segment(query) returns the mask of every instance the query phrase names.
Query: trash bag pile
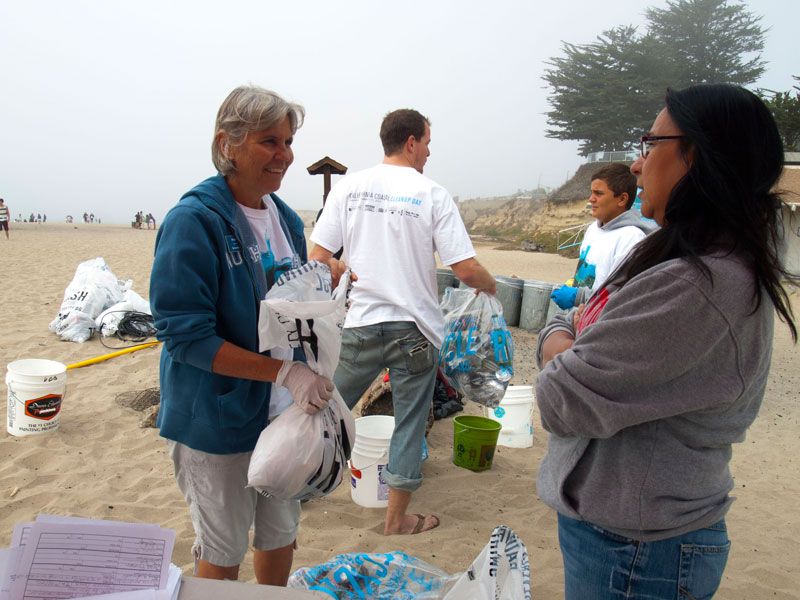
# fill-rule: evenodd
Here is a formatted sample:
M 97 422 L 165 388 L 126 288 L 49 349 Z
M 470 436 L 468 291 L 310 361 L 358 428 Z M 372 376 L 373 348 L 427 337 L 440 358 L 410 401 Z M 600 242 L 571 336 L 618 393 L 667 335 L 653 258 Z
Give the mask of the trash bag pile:
M 446 288 L 441 304 L 445 322 L 444 339 L 439 357 L 439 364 L 454 387 L 466 397 L 487 407 L 494 408 L 501 402 L 513 373 L 513 341 L 503 317 L 502 304 L 493 296 L 482 291 L 476 295 L 473 290 L 452 288 Z
M 96 330 L 102 329 L 103 335 L 111 335 L 116 332 L 116 325 L 124 312 L 134 310 L 151 315 L 149 304 L 131 289 L 132 280 L 119 280 L 106 264 L 103 258 L 99 257 L 79 263 L 72 281 L 67 287 L 58 313 L 49 325 L 49 329 L 63 340 L 82 343 L 88 340 Z M 116 315 L 116 323 L 111 319 L 111 315 Z
M 524 544 L 510 528 L 500 525 L 491 534 L 490 540 L 464 573 L 451 575 L 420 559 L 400 552 L 373 554 L 341 554 L 318 566 L 298 569 L 290 577 L 288 587 L 322 592 L 331 598 L 361 600 L 530 600 L 530 568 L 527 550 Z

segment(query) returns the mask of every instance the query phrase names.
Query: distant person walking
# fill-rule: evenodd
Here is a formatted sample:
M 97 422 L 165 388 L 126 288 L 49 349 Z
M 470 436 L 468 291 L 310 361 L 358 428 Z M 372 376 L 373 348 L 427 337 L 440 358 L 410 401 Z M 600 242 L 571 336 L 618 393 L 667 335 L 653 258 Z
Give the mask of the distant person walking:
M 10 212 L 7 206 L 2 198 L 0 198 L 0 229 L 5 230 L 5 234 L 7 239 L 9 239 L 9 232 Z

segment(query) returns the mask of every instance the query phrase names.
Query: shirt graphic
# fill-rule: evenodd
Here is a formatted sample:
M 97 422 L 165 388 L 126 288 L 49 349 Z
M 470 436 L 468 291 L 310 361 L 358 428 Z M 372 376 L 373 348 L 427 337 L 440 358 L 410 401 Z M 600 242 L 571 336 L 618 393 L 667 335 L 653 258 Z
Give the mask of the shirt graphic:
M 267 250 L 261 253 L 261 262 L 264 269 L 267 282 L 267 287 L 271 288 L 275 281 L 285 272 L 299 265 L 299 256 L 295 254 L 291 256 L 285 256 L 281 258 L 276 258 L 275 253 L 273 252 L 271 240 L 267 239 L 265 241 Z
M 587 262 L 586 257 L 592 245 L 588 245 L 580 254 L 578 264 L 576 269 L 574 287 L 593 287 L 596 276 L 596 265 Z

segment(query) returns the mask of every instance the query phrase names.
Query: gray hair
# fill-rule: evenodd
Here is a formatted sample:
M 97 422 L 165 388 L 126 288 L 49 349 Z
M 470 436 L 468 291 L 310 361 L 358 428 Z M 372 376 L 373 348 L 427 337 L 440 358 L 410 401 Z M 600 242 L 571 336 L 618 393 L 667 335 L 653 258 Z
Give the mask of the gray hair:
M 226 176 L 236 169 L 233 162 L 220 147 L 218 142 L 219 132 L 225 132 L 227 145 L 237 146 L 243 143 L 248 133 L 276 127 L 288 116 L 292 134 L 302 125 L 306 110 L 300 105 L 288 102 L 272 91 L 256 86 L 240 86 L 233 90 L 221 105 L 217 115 L 212 146 L 212 160 L 219 173 Z

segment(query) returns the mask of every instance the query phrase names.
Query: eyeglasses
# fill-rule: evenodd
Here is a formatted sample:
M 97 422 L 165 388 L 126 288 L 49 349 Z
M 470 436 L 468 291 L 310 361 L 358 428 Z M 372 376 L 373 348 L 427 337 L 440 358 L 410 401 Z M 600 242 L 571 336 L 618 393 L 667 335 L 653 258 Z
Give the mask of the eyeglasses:
M 646 158 L 651 150 L 653 143 L 654 142 L 673 139 L 681 139 L 687 137 L 683 135 L 673 135 L 671 136 L 642 136 L 640 144 L 640 151 L 642 159 Z

